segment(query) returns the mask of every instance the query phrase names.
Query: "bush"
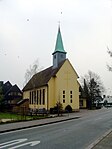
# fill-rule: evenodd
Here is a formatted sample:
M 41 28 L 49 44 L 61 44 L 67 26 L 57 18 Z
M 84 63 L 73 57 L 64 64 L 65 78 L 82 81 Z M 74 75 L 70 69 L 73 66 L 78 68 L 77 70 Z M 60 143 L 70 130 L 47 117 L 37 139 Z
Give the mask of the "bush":
M 69 105 L 67 105 L 65 109 L 65 111 L 70 112 L 68 113 L 72 112 L 72 107 Z

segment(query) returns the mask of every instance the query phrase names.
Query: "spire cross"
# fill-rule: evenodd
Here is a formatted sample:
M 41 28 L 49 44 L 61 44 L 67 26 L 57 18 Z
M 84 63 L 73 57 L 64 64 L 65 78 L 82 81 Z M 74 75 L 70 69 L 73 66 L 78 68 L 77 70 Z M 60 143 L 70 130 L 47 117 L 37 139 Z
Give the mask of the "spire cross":
M 60 26 L 60 21 L 58 21 L 58 25 Z
M 61 20 L 62 11 L 60 13 L 60 20 Z M 60 25 L 61 21 L 57 21 L 59 22 L 58 23 L 58 24 L 60 28 Z

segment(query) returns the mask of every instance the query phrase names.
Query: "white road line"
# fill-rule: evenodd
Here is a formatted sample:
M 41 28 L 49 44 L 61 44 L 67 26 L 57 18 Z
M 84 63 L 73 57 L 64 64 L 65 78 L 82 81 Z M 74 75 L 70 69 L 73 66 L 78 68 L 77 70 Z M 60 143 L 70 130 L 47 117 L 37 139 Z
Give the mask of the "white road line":
M 27 142 L 13 147 L 9 148 L 10 149 L 16 149 L 20 147 L 28 145 L 33 146 L 34 146 L 40 143 L 40 141 L 34 141 L 30 142 Z
M 22 142 L 27 141 L 27 138 L 23 139 L 19 139 L 10 141 L 3 143 L 0 144 L 0 149 L 14 145 Z

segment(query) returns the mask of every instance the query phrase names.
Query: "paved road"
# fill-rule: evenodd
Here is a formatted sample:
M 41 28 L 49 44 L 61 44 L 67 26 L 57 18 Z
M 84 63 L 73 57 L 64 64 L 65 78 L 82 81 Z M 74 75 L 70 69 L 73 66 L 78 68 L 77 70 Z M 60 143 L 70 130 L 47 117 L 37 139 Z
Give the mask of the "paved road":
M 103 109 L 98 111 L 94 111 L 89 113 L 85 115 L 81 118 L 59 123 L 42 126 L 37 127 L 18 131 L 5 133 L 4 134 L 0 134 L 0 149 L 3 148 L 14 149 L 16 148 L 27 149 L 31 148 L 36 149 L 87 149 L 90 144 L 92 143 L 110 129 L 112 128 L 112 108 L 110 109 Z

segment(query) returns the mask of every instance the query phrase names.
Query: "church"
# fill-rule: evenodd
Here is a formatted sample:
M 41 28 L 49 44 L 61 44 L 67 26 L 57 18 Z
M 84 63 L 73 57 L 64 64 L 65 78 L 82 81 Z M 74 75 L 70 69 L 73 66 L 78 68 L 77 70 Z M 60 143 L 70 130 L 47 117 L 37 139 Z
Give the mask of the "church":
M 63 44 L 60 28 L 60 26 L 59 25 L 57 36 L 55 48 L 54 52 L 52 53 L 53 61 L 53 65 L 39 72 L 33 76 L 25 86 L 23 89 L 23 99 L 29 99 L 29 108 L 33 110 L 36 109 L 41 109 L 45 108 L 46 110 L 50 111 L 50 109 L 55 107 L 58 102 L 59 104 L 59 101 L 62 105 L 64 111 L 68 105 L 72 108 L 73 111 L 79 111 L 79 87 L 80 85 L 77 79 L 78 79 L 78 75 L 70 62 L 66 57 L 67 52 L 65 50 Z

